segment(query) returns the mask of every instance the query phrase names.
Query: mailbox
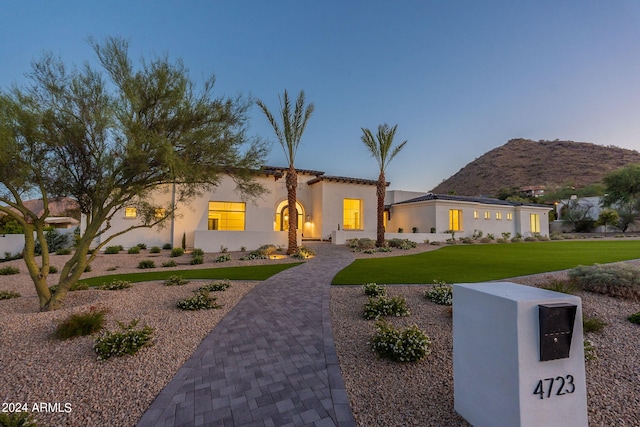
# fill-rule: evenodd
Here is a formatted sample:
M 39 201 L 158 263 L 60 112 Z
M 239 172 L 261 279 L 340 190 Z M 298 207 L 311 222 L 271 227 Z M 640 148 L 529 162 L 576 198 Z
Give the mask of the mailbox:
M 540 361 L 546 361 L 567 358 L 569 357 L 577 306 L 569 303 L 554 303 L 550 304 L 539 304 Z

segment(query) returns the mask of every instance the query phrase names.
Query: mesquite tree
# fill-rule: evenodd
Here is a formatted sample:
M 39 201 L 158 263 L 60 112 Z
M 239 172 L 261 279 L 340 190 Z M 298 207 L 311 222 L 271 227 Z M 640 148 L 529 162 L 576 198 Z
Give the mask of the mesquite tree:
M 251 178 L 263 163 L 267 150 L 263 141 L 246 137 L 246 113 L 251 104 L 241 98 L 216 98 L 213 93 L 214 77 L 197 86 L 180 60 L 172 62 L 165 56 L 135 64 L 130 60 L 127 42 L 117 38 L 107 38 L 102 44 L 91 40 L 101 71 L 88 64 L 69 71 L 61 61 L 48 54 L 34 64 L 28 77 L 30 85 L 0 92 L 0 212 L 14 218 L 24 229 L 25 243 L 24 260 L 35 285 L 41 310 L 53 310 L 61 307 L 68 291 L 103 247 L 116 236 L 136 228 L 158 226 L 175 212 L 176 206 L 217 185 L 223 174 L 233 175 L 240 192 L 257 196 L 263 189 Z M 70 197 L 77 201 L 86 221 L 83 234 L 78 239 L 75 252 L 61 270 L 56 292 L 48 290 L 49 250 L 46 243 L 44 221 L 49 213 L 49 202 L 58 197 Z M 95 251 L 89 251 L 92 242 L 108 230 L 112 217 L 126 206 L 135 206 L 143 221 L 107 238 L 102 238 Z M 176 193 L 169 205 L 159 206 L 154 203 L 153 193 L 163 189 Z M 24 201 L 30 198 L 42 198 L 45 211 L 39 215 L 26 207 Z M 34 252 L 36 240 L 40 242 L 42 254 L 38 259 Z

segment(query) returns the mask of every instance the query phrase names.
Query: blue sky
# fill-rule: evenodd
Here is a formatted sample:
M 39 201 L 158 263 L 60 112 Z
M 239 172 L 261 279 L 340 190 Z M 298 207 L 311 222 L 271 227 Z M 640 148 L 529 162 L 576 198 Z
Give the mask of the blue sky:
M 324 170 L 327 174 L 377 179 L 377 166 L 360 140 L 361 127 L 376 128 L 380 123 L 398 124 L 397 141 L 410 141 L 386 171 L 392 189 L 427 191 L 474 159 L 513 138 L 573 140 L 640 150 L 640 2 L 634 0 L 592 1 L 379 1 L 375 0 L 219 1 L 29 1 L 0 0 L 0 90 L 14 83 L 21 85 L 32 61 L 49 50 L 71 65 L 96 60 L 86 37 L 120 36 L 129 39 L 133 58 L 167 53 L 171 58 L 182 58 L 194 79 L 201 81 L 212 73 L 217 76 L 216 93 L 231 96 L 242 94 L 262 99 L 273 111 L 278 108 L 278 95 L 286 89 L 295 96 L 301 88 L 316 107 L 297 153 L 297 168 Z M 274 141 L 269 164 L 285 165 L 284 156 L 266 119 L 256 106 L 251 112 L 251 133 Z

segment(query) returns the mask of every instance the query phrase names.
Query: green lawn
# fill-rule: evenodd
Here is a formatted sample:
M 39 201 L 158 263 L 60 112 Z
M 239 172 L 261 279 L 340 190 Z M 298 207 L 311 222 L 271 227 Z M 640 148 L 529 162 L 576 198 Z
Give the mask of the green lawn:
M 166 280 L 169 276 L 178 275 L 185 279 L 218 279 L 241 280 L 256 280 L 260 281 L 265 280 L 273 275 L 290 268 L 302 264 L 298 262 L 296 263 L 248 266 L 196 269 L 183 270 L 175 269 L 162 269 L 162 271 L 147 271 L 139 273 L 115 274 L 82 279 L 78 282 L 86 283 L 90 286 L 95 286 L 110 282 L 114 280 L 126 280 L 132 282 L 138 282 L 160 280 Z
M 566 269 L 581 265 L 591 265 L 595 263 L 607 263 L 640 258 L 640 240 L 628 241 L 607 240 L 605 241 L 560 241 L 482 245 L 465 245 L 447 246 L 437 250 L 414 255 L 372 259 L 359 259 L 338 273 L 333 280 L 332 284 L 361 284 L 373 282 L 381 284 L 429 284 L 436 280 L 441 280 L 450 283 L 463 283 L 487 281 Z

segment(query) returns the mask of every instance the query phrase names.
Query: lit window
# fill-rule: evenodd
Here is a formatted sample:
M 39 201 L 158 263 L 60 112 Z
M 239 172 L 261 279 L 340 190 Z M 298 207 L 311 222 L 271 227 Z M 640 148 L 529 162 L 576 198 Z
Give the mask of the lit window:
M 496 220 L 502 220 L 502 212 L 496 212 Z
M 137 209 L 134 207 L 126 207 L 125 210 L 125 218 L 130 218 L 130 219 L 138 217 L 137 216 Z
M 344 199 L 343 204 L 343 228 L 346 230 L 363 230 L 362 217 L 363 203 L 361 199 Z
M 154 210 L 154 214 L 155 218 L 162 218 L 166 216 L 166 210 L 163 208 L 158 208 Z
M 539 214 L 530 214 L 530 231 L 533 233 L 539 233 L 540 231 L 540 218 Z
M 478 219 L 479 218 L 479 214 L 477 210 L 474 210 L 473 215 L 474 219 Z
M 450 210 L 449 211 L 449 230 L 456 231 L 461 231 L 462 229 L 462 216 L 463 218 L 462 210 L 452 209 Z
M 491 218 L 490 213 L 491 212 L 488 211 L 484 212 L 484 218 L 485 220 L 489 220 Z
M 507 215 L 507 217 L 506 217 L 508 221 L 511 221 L 513 218 L 513 214 L 510 212 L 508 212 Z
M 244 231 L 245 227 L 245 202 L 214 202 L 209 202 L 208 221 L 208 230 L 223 230 Z

